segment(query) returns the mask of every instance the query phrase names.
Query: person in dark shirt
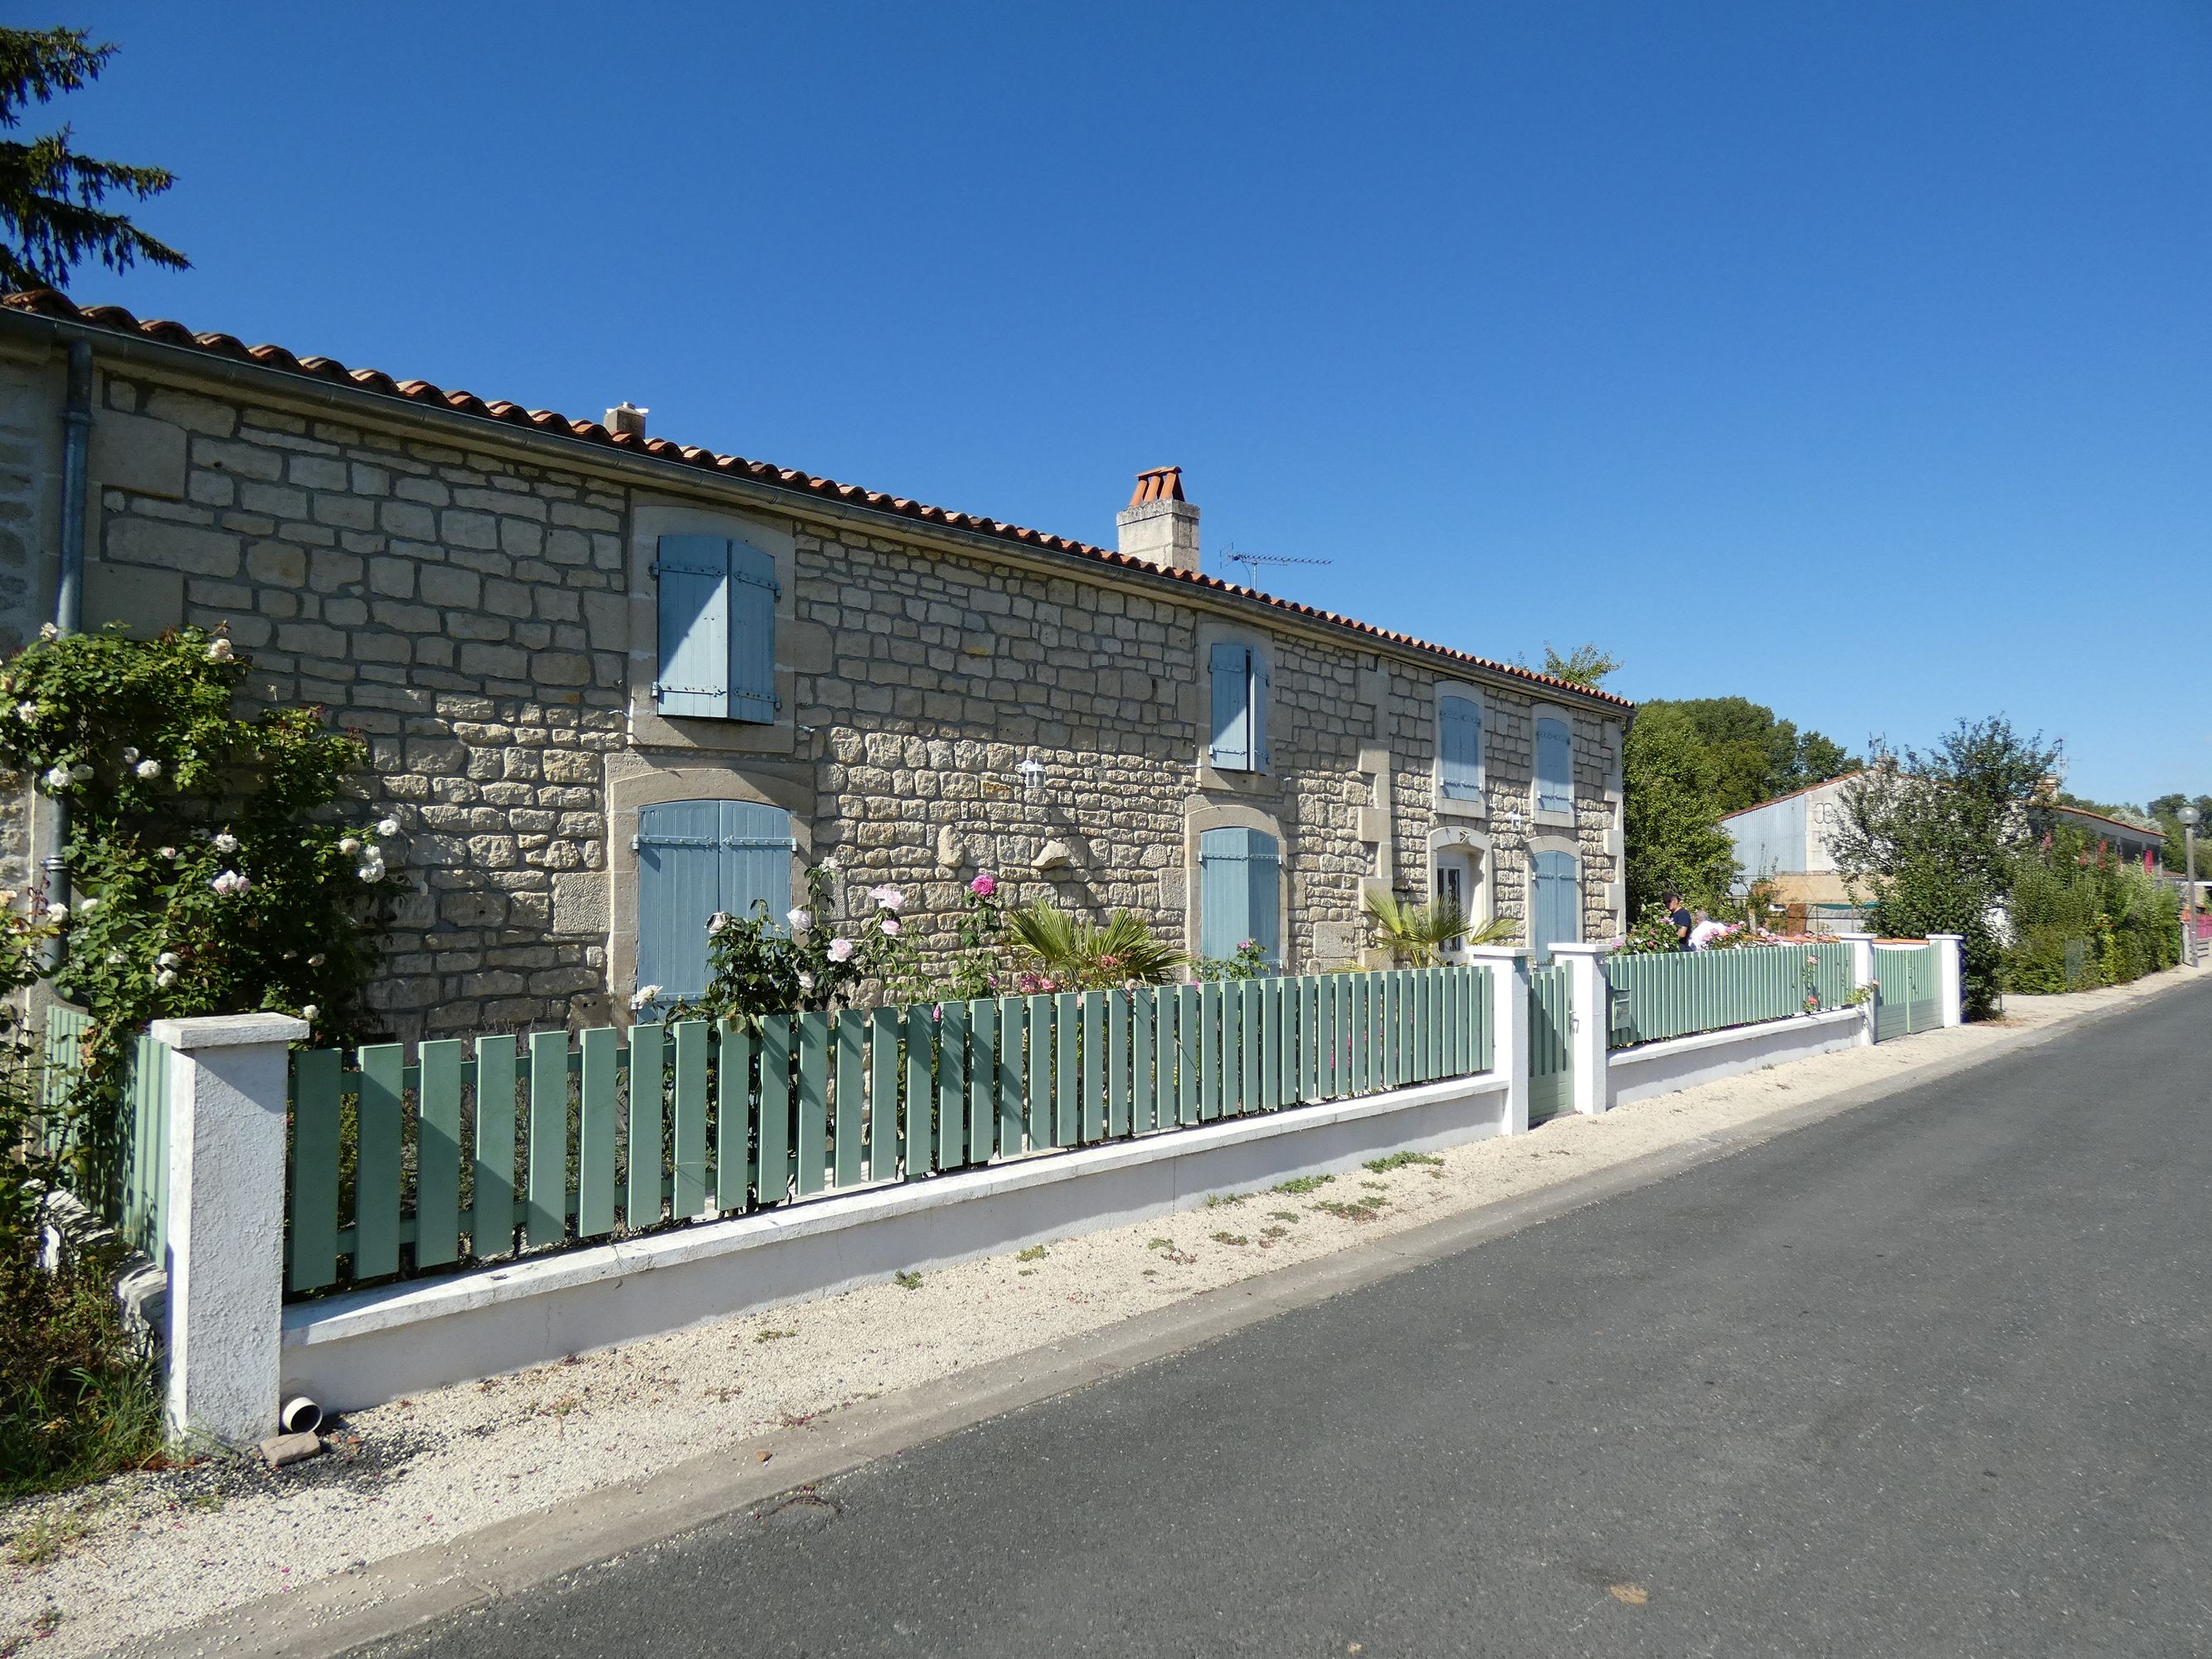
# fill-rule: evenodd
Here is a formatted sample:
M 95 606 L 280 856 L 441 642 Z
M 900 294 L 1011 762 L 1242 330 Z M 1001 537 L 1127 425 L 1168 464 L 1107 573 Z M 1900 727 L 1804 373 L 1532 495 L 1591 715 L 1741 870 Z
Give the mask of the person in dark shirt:
M 1686 951 L 1691 949 L 1690 938 L 1696 920 L 1685 904 L 1680 893 L 1670 893 L 1666 896 L 1665 902 L 1668 912 L 1668 921 L 1674 933 L 1674 949 Z

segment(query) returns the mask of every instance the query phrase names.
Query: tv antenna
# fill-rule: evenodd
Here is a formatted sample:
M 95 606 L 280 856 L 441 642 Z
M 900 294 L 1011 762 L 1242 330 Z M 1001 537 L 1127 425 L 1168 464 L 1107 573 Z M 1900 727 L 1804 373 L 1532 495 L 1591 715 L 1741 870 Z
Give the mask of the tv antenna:
M 1333 563 L 1332 559 L 1258 555 L 1237 551 L 1232 543 L 1223 547 L 1223 557 L 1227 561 L 1245 565 L 1249 575 L 1256 580 L 1259 566 L 1326 566 Z

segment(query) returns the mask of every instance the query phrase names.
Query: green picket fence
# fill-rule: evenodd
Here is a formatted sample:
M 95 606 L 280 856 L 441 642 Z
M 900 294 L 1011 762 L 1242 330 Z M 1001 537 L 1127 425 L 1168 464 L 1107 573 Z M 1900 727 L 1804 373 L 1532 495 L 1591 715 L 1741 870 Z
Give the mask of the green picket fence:
M 1942 1023 L 1937 986 L 1938 973 L 1936 948 L 1925 945 L 1892 947 L 1876 945 L 1873 951 L 1875 982 L 1880 988 L 1875 1004 L 1875 1036 L 1877 1042 L 1935 1029 Z
M 756 1029 L 706 1020 L 526 1035 L 422 1042 L 411 1061 L 399 1043 L 295 1054 L 288 1217 L 288 1286 L 294 1294 L 460 1265 L 1026 1157 L 1489 1070 L 1489 969 L 1456 967 L 1031 996 L 769 1017 Z
M 82 1202 L 101 1215 L 129 1243 L 158 1263 L 165 1262 L 167 1238 L 165 1209 L 168 1140 L 168 1049 L 148 1035 L 135 1038 L 114 1106 L 113 1132 L 105 1143 L 67 1158 Z M 91 1019 L 81 1010 L 54 1003 L 47 1009 L 40 1097 L 47 1152 L 70 1155 L 74 1138 L 64 1133 L 63 1104 L 82 1075 L 84 1037 Z
M 1710 1030 L 1782 1018 L 1808 1012 L 1808 1000 L 1820 1010 L 1844 1006 L 1852 988 L 1851 946 L 1843 942 L 1798 945 L 1749 946 L 1709 951 L 1615 955 L 1605 960 L 1604 971 L 1613 995 L 1609 1046 L 1615 1048 Z
M 1528 1087 L 1530 1123 L 1540 1122 L 1568 1109 L 1572 1103 L 1571 1049 L 1570 1044 L 1571 1014 L 1569 968 L 1561 963 L 1532 969 L 1529 975 Z

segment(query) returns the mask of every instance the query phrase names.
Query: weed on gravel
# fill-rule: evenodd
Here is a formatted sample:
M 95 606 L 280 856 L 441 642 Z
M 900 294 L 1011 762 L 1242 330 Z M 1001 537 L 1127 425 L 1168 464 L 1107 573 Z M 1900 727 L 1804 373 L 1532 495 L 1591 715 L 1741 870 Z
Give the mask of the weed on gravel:
M 1442 1168 L 1446 1161 L 1439 1155 L 1407 1151 L 1402 1151 L 1365 1162 L 1363 1167 L 1372 1173 L 1383 1174 L 1400 1169 L 1418 1166 L 1433 1166 L 1430 1171 L 1437 1178 L 1443 1178 Z
M 1279 1184 L 1271 1189 L 1274 1192 L 1296 1196 L 1309 1194 L 1334 1182 L 1334 1176 L 1325 1174 L 1295 1178 Z

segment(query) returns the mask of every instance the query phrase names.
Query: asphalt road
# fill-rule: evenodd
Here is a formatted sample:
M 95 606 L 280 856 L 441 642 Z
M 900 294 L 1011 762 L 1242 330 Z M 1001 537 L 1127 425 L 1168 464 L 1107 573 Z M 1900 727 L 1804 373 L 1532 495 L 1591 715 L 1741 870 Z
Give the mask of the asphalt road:
M 374 1650 L 438 1656 L 947 1655 L 1974 1655 L 2212 1654 L 2212 1348 L 2206 1310 L 2212 1098 L 2203 1058 L 2212 1028 L 2211 988 L 2182 990 L 2030 1049 L 869 1467 L 781 1507 L 720 1522 Z

